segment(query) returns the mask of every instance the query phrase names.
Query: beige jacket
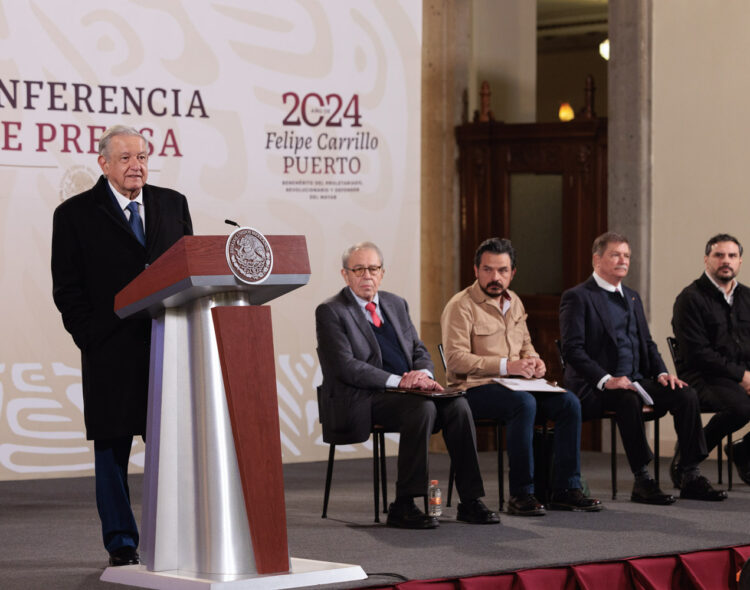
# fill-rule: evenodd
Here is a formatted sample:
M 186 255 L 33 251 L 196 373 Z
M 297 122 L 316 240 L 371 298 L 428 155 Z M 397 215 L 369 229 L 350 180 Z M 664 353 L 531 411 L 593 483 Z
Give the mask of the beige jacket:
M 513 291 L 507 291 L 511 297 L 510 307 L 504 316 L 501 312 L 497 300 L 487 297 L 475 281 L 472 285 L 453 296 L 444 309 L 441 318 L 442 338 L 446 359 L 448 385 L 473 387 L 492 382 L 493 378 L 500 376 L 500 360 L 506 357 L 509 361 L 539 356 L 532 345 L 526 322 L 527 315 L 520 299 Z

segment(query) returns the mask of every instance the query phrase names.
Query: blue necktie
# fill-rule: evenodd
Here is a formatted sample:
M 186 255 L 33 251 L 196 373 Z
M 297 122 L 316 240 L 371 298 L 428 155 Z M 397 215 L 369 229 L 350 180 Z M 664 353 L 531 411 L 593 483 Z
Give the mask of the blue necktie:
M 145 235 L 142 220 L 138 211 L 138 203 L 135 201 L 131 201 L 126 207 L 130 212 L 129 224 L 135 236 L 141 245 L 145 246 Z

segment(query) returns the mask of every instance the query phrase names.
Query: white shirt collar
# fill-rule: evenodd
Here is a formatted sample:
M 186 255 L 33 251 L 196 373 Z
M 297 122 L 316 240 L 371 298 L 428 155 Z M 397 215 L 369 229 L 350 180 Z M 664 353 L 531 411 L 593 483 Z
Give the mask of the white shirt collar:
M 108 184 L 118 203 L 122 210 L 124 211 L 132 200 L 125 196 L 118 192 L 108 179 Z M 133 200 L 139 203 L 139 213 L 143 218 L 143 191 L 141 190 L 137 197 Z
M 618 283 L 618 285 L 613 285 L 601 277 L 594 271 L 592 275 L 595 281 L 599 287 L 609 292 L 616 292 L 624 297 L 621 283 Z
M 363 311 L 365 313 L 369 316 L 369 312 L 365 308 L 368 302 L 356 295 L 352 289 L 348 287 L 351 294 L 354 298 L 357 303 Z M 372 300 L 376 307 L 376 311 L 382 320 L 382 315 L 379 310 L 379 296 L 377 292 Z
M 722 295 L 729 305 L 732 305 L 733 301 L 733 296 L 737 286 L 739 282 L 735 279 L 737 278 L 733 279 L 733 284 L 729 292 L 727 293 L 722 286 L 717 283 L 710 275 L 706 270 L 704 273 L 711 283 L 720 291 Z

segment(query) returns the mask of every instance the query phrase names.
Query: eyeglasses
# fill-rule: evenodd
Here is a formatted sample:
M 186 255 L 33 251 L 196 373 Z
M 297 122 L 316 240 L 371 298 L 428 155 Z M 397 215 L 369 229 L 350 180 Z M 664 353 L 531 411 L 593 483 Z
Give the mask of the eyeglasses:
M 380 266 L 374 266 L 364 267 L 364 266 L 352 268 L 344 267 L 344 268 L 352 273 L 356 277 L 360 277 L 364 276 L 365 271 L 369 271 L 370 275 L 375 275 L 379 273 L 382 269 L 382 265 Z

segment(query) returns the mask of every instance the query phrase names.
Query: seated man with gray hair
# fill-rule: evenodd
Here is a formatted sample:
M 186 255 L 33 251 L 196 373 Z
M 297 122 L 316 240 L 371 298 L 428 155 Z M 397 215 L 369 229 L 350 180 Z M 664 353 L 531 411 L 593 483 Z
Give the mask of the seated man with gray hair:
M 425 514 L 414 504 L 414 498 L 426 495 L 428 487 L 428 451 L 430 435 L 441 428 L 456 474 L 456 483 L 460 499 L 457 520 L 474 524 L 497 524 L 500 518 L 480 501 L 484 491 L 477 458 L 474 425 L 470 408 L 463 397 L 434 398 L 393 391 L 400 388 L 439 392 L 442 388 L 433 378 L 433 363 L 410 318 L 407 303 L 402 297 L 378 289 L 384 274 L 383 257 L 379 248 L 371 242 L 361 242 L 350 247 L 343 253 L 341 274 L 347 286 L 316 308 L 316 322 L 318 351 L 323 377 L 320 393 L 320 408 L 325 441 L 335 444 L 350 444 L 367 441 L 374 423 L 400 433 L 396 501 L 389 506 L 387 524 L 395 527 L 425 529 L 438 527 L 438 520 Z

